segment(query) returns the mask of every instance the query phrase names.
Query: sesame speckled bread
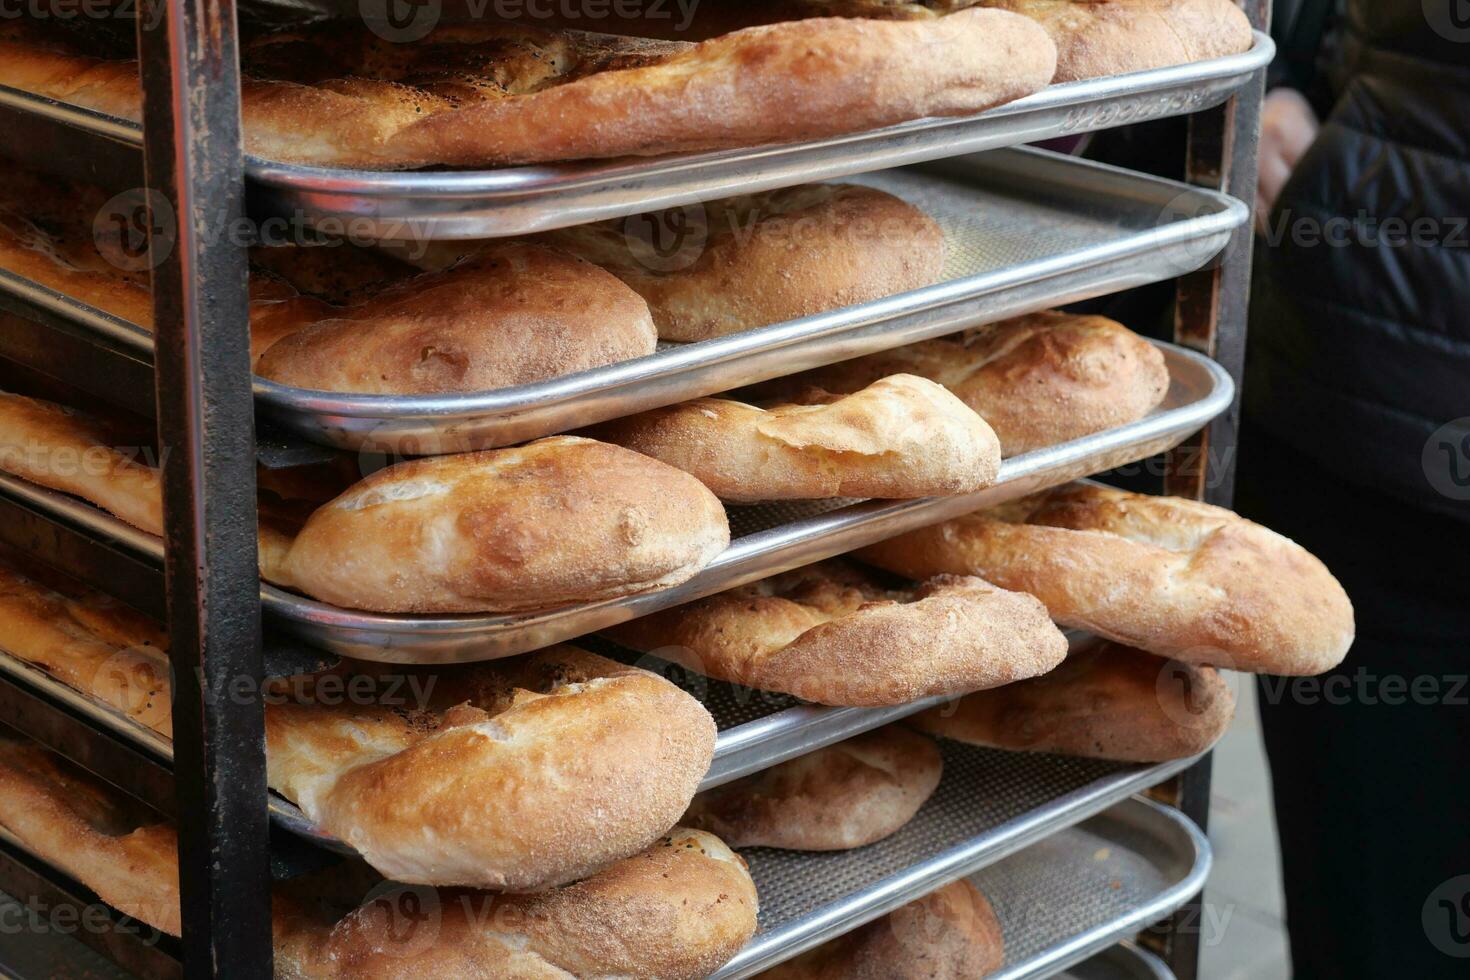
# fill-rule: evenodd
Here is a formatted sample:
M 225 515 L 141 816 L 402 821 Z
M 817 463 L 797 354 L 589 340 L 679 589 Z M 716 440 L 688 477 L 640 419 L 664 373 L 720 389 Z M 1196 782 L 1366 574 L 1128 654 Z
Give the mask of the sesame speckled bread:
M 945 241 L 940 227 L 921 210 L 884 191 L 855 185 L 812 183 L 550 232 L 538 238 L 607 269 L 647 300 L 662 340 L 693 342 L 817 314 L 929 285 L 941 279 L 945 260 Z
M 715 678 L 760 689 L 784 692 L 818 703 L 840 706 L 897 705 L 933 695 L 962 693 L 1008 683 L 1049 671 L 1064 659 L 1068 643 L 1032 596 L 1002 590 L 973 577 L 940 576 L 913 589 L 889 589 L 853 565 L 824 561 L 611 628 L 608 635 L 638 650 L 651 651 Z
M 911 375 L 894 375 L 851 395 L 833 396 L 821 404 L 771 406 L 767 410 L 729 399 L 703 398 L 594 426 L 587 434 L 631 449 L 691 473 L 723 500 L 740 501 L 850 497 L 909 498 L 970 493 L 992 484 L 1000 467 L 1000 445 L 992 430 L 979 416 L 941 386 Z
M 113 427 L 92 416 L 46 401 L 0 391 L 0 470 L 42 486 L 78 496 L 113 514 L 132 525 L 154 534 L 162 534 L 161 473 L 147 462 L 141 446 L 126 446 Z
M 1043 88 L 1055 71 L 1055 45 L 1032 20 L 1003 11 L 972 10 L 939 20 L 910 22 L 827 18 L 754 27 L 693 44 L 485 22 L 441 26 L 413 44 L 393 43 L 357 21 L 249 36 L 241 44 L 242 108 L 247 152 L 270 160 L 339 167 L 400 169 L 432 165 L 475 166 L 718 149 L 838 135 L 928 116 L 974 113 Z M 35 24 L 0 24 L 0 83 L 134 120 L 140 110 L 136 65 L 118 42 L 105 49 L 81 32 L 39 31 Z
M 1104 317 L 1048 311 L 1014 318 L 828 366 L 756 387 L 758 397 L 791 398 L 805 385 L 833 392 L 855 392 L 880 377 L 904 371 L 942 384 L 987 421 L 1000 439 L 1003 456 L 1012 456 L 1139 420 L 1159 405 L 1168 391 L 1169 376 L 1160 350 L 1120 324 Z
M 118 910 L 173 935 L 181 934 L 175 832 L 154 812 L 29 740 L 0 735 L 0 824 L 40 857 L 73 876 Z
M 999 970 L 1004 961 L 1004 945 L 1001 925 L 987 898 L 967 880 L 958 880 L 863 926 L 758 975 L 763 980 L 976 980 Z
M 277 887 L 274 909 L 276 976 L 303 980 L 402 980 L 407 977 L 518 980 L 600 980 L 614 977 L 696 980 L 714 971 L 748 942 L 756 927 L 757 895 L 744 861 L 712 835 L 679 826 L 639 854 L 616 863 L 573 885 L 536 894 L 505 895 L 443 890 L 410 895 L 386 885 L 369 892 L 346 868 L 319 873 Z M 400 919 L 398 896 L 405 916 L 431 905 L 437 912 L 429 921 Z
M 1180 498 L 1143 496 L 1090 484 L 1073 484 L 901 536 L 860 550 L 860 558 L 903 575 L 972 574 L 1039 597 L 1058 623 L 1094 632 L 1124 644 L 1182 661 L 1272 674 L 1305 675 L 1326 672 L 1342 661 L 1354 637 L 1353 609 L 1345 592 L 1321 562 L 1294 542 L 1222 508 Z
M 545 243 L 499 239 L 484 245 L 472 259 L 428 273 L 377 251 L 338 241 L 311 247 L 253 248 L 250 304 L 252 353 L 256 374 L 271 381 L 313 390 L 376 394 L 419 394 L 481 391 L 543 380 L 653 353 L 658 338 L 647 303 L 609 272 Z M 152 331 L 153 317 L 148 271 L 134 267 L 115 224 L 95 218 L 119 207 L 97 188 L 14 170 L 0 186 L 0 267 Z
M 270 784 L 325 830 L 352 844 L 377 871 L 397 881 L 528 891 L 565 884 L 648 846 L 680 818 L 707 770 L 714 750 L 715 723 L 698 701 L 661 677 L 560 645 L 522 657 L 471 666 L 431 669 L 345 664 L 336 679 L 383 678 L 382 691 L 428 692 L 420 706 L 333 704 L 310 695 L 318 680 L 309 680 L 305 698 L 269 705 L 266 721 Z
M 311 514 L 283 561 L 284 584 L 339 606 L 385 612 L 509 612 L 600 600 L 676 584 L 689 578 L 729 545 L 729 529 L 723 509 L 713 494 L 690 475 L 629 450 L 578 437 L 559 436 L 518 447 L 408 461 L 374 473 Z
M 1226 680 L 1213 668 L 1168 660 L 1105 640 L 1074 651 L 1060 667 L 1044 676 L 989 691 L 978 692 L 921 713 L 905 722 L 926 732 L 979 746 L 1132 762 L 1151 763 L 1188 758 L 1208 750 L 1228 729 L 1234 714 L 1235 698 Z
M 817 851 L 842 850 L 861 847 L 891 835 L 909 821 L 938 786 L 944 765 L 940 752 L 932 741 L 895 725 L 861 734 L 699 794 L 680 822 L 710 831 L 735 848 L 758 846 Z

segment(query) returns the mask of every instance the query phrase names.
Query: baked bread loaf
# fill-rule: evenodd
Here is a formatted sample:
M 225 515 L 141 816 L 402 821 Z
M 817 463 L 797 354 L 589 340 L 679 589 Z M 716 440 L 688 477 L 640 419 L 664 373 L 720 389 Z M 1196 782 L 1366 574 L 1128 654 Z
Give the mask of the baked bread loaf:
M 640 452 L 692 474 L 723 500 L 739 502 L 846 497 L 913 498 L 974 492 L 994 482 L 1000 466 L 1000 445 L 987 423 L 941 386 L 909 374 L 882 378 L 852 395 L 832 396 L 821 403 L 760 408 L 730 399 L 703 398 L 594 426 L 586 434 Z
M 0 470 L 44 487 L 75 495 L 152 534 L 162 534 L 161 473 L 148 462 L 148 446 L 127 445 L 113 426 L 87 415 L 53 403 L 0 391 Z
M 825 705 L 872 706 L 904 704 L 928 696 L 961 693 L 1005 684 L 1049 671 L 1064 659 L 1068 643 L 1039 604 L 1027 595 L 1005 591 L 973 577 L 940 576 L 914 588 L 887 588 L 857 567 L 836 561 L 808 566 L 614 627 L 609 636 L 638 650 L 654 653 L 711 677 L 759 689 L 782 692 Z
M 567 887 L 530 895 L 495 895 L 484 892 L 399 890 L 388 884 L 369 891 L 346 871 L 334 870 L 277 886 L 274 916 L 277 975 L 310 980 L 400 980 L 407 977 L 513 980 L 599 980 L 610 977 L 694 980 L 707 976 L 737 952 L 756 931 L 756 890 L 742 859 L 712 835 L 676 827 L 647 850 Z M 437 913 L 427 924 L 414 915 L 427 904 Z
M 903 575 L 972 574 L 1039 597 L 1059 624 L 1088 630 L 1127 645 L 1185 662 L 1272 674 L 1305 675 L 1326 672 L 1342 661 L 1354 637 L 1353 610 L 1347 595 L 1322 563 L 1294 542 L 1222 508 L 1180 498 L 1143 496 L 1090 484 L 1073 484 L 881 542 L 857 553 L 865 560 Z
M 979 7 L 1009 10 L 1035 19 L 1053 40 L 1059 53 L 1053 82 L 1065 82 L 1200 61 L 1248 50 L 1253 43 L 1249 20 L 1232 0 L 923 0 L 914 3 L 897 0 L 746 0 L 740 3 L 701 4 L 693 19 L 694 36 L 783 19 L 829 16 L 931 21 L 968 8 Z
M 1048 311 L 988 324 L 959 333 L 861 357 L 764 384 L 754 390 L 757 398 L 796 398 L 804 387 L 839 393 L 855 392 L 883 377 L 899 372 L 920 376 L 945 386 L 988 422 L 1000 440 L 1002 455 L 1009 457 L 1136 421 L 1146 416 L 1164 400 L 1170 379 L 1160 350 L 1120 324 L 1105 317 Z
M 538 237 L 611 272 L 648 302 L 661 340 L 694 342 L 826 312 L 926 286 L 942 278 L 946 251 L 943 231 L 926 213 L 897 197 L 877 189 L 847 184 L 812 184 L 773 190 L 559 230 Z
M 1050 753 L 1128 762 L 1155 763 L 1195 756 L 1209 749 L 1228 729 L 1234 714 L 1235 698 L 1226 680 L 1213 668 L 1168 660 L 1103 640 L 1073 652 L 1062 665 L 1049 674 L 990 691 L 977 692 L 915 716 L 907 722 L 928 733 L 990 748 Z
M 474 258 L 429 274 L 377 251 L 339 242 L 332 246 L 253 249 L 250 300 L 252 356 L 259 377 L 305 389 L 370 394 L 423 394 L 479 391 L 535 382 L 653 353 L 658 339 L 647 303 L 609 272 L 547 244 L 501 239 L 481 246 Z M 0 268 L 65 293 L 151 332 L 153 319 L 148 273 L 125 248 L 118 228 L 96 217 L 119 209 L 98 189 L 15 170 L 0 192 Z
M 270 705 L 266 721 L 270 786 L 300 806 L 316 825 L 353 845 L 378 872 L 397 881 L 526 891 L 561 885 L 644 849 L 676 822 L 690 802 L 712 759 L 716 726 L 697 700 L 654 674 L 617 664 L 575 648 L 558 646 L 519 658 L 441 670 L 347 664 L 332 682 L 375 676 L 374 690 L 428 691 L 416 711 L 390 705 L 326 704 L 314 695 L 320 679 L 304 685 L 305 697 Z
M 840 135 L 929 116 L 973 113 L 1035 91 L 1047 84 L 1055 69 L 1055 45 L 1032 20 L 1002 11 L 973 10 L 940 20 L 910 23 L 831 18 L 756 27 L 693 44 L 494 23 L 442 25 L 414 44 L 393 43 L 362 24 L 333 23 L 248 37 L 241 44 L 243 118 L 247 153 L 283 162 L 372 169 L 402 169 L 432 165 L 478 166 L 717 149 Z M 0 26 L 0 83 L 136 121 L 141 113 L 137 69 L 124 45 L 11 20 Z
M 769 847 L 814 851 L 844 850 L 865 846 L 889 836 L 907 823 L 938 787 L 944 762 L 934 742 L 894 725 L 862 734 L 698 794 L 680 823 L 712 832 L 733 847 Z
M 729 527 L 715 496 L 690 475 L 628 450 L 582 438 L 561 436 L 507 449 L 421 459 L 394 465 L 371 475 L 310 515 L 284 560 L 285 584 L 335 605 L 384 612 L 510 612 L 607 599 L 676 584 L 691 577 L 729 545 Z
M 176 937 L 181 932 L 179 902 L 176 833 L 159 815 L 29 740 L 0 735 L 0 824 L 37 855 L 77 879 L 115 909 Z
M 572 885 L 535 894 L 505 895 L 462 889 L 437 889 L 384 882 L 358 862 L 349 862 L 276 884 L 273 896 L 275 976 L 295 980 L 400 980 L 405 977 L 494 977 L 498 980 L 547 980 L 554 978 L 652 977 L 688 980 L 706 976 L 743 947 L 755 930 L 758 898 L 743 860 L 712 835 L 676 827 L 643 852 L 617 862 Z M 29 742 L 0 739 L 0 822 L 29 848 L 72 875 L 118 909 L 174 936 L 180 933 L 177 831 L 114 789 Z
M 647 846 L 686 810 L 712 760 L 716 726 L 697 700 L 656 675 L 560 645 L 508 661 L 434 669 L 394 667 L 347 661 L 329 673 L 276 681 L 265 709 L 269 785 L 296 804 L 323 830 L 350 843 L 381 873 L 405 882 L 517 889 L 549 887 L 574 879 Z M 154 623 L 93 592 L 61 593 L 0 563 L 0 649 L 41 668 L 73 688 L 167 736 L 171 735 L 167 638 Z
M 997 971 L 1004 962 L 1004 946 L 1001 926 L 987 898 L 967 880 L 958 880 L 863 926 L 758 975 L 763 980 L 974 980 Z

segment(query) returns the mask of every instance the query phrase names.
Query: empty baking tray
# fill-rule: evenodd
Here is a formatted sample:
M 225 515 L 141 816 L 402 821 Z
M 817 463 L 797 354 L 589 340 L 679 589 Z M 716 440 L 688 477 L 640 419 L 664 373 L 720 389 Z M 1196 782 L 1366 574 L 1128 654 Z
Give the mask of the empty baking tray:
M 258 217 L 279 216 L 323 224 L 324 219 L 371 237 L 473 238 L 517 235 L 667 207 L 1065 136 L 1202 110 L 1223 103 L 1271 61 L 1276 49 L 1268 35 L 1257 31 L 1250 51 L 1217 59 L 1057 85 L 975 116 L 923 119 L 877 130 L 807 142 L 662 157 L 584 161 L 476 171 L 373 172 L 293 166 L 247 158 L 252 210 Z M 0 87 L 0 106 L 111 141 L 142 145 L 139 126 L 14 89 Z
M 1093 815 L 1187 767 L 1189 760 L 1146 766 L 987 750 L 941 740 L 946 767 L 939 788 L 907 825 L 885 840 L 852 851 L 816 853 L 757 848 L 743 850 L 760 896 L 759 931 L 749 944 L 712 977 L 724 980 L 748 977 L 968 874 L 992 900 L 1006 937 L 1007 963 L 1000 976 L 1009 980 L 1048 975 L 1171 912 L 1201 887 L 1209 867 L 1209 846 L 1202 833 L 1174 809 L 1131 799 L 1106 816 Z M 1064 830 L 1092 816 L 1085 828 Z
M 1230 376 L 1208 356 L 1159 341 L 1172 382 L 1162 406 L 1144 420 L 1004 460 L 995 485 L 969 495 L 911 500 L 824 501 L 729 508 L 733 543 L 698 574 L 677 586 L 625 597 L 531 613 L 434 616 L 392 615 L 339 608 L 262 582 L 261 605 L 276 626 L 311 646 L 364 660 L 426 664 L 486 660 L 530 651 L 852 550 L 898 534 L 1152 456 L 1177 445 L 1231 406 L 1235 389 Z M 161 566 L 164 543 L 77 499 L 0 473 L 0 492 L 67 524 L 117 544 Z
M 935 218 L 945 233 L 948 262 L 939 283 L 873 301 L 693 344 L 667 344 L 654 354 L 562 377 L 485 392 L 422 396 L 352 395 L 304 390 L 257 379 L 254 388 L 262 414 L 307 440 L 347 448 L 420 455 L 507 445 L 952 332 L 972 325 L 1174 277 L 1198 269 L 1221 251 L 1233 231 L 1249 219 L 1248 207 L 1228 195 L 1043 151 L 1017 148 L 859 176 L 855 181 L 897 194 Z

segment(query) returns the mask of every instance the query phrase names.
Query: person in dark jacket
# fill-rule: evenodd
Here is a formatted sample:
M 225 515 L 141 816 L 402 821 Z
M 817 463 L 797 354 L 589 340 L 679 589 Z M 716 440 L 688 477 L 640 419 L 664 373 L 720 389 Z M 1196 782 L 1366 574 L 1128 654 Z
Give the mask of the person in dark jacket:
M 1240 512 L 1299 541 L 1322 558 L 1343 582 L 1357 609 L 1358 640 L 1342 668 L 1324 679 L 1261 679 L 1259 693 L 1281 842 L 1294 972 L 1300 978 L 1466 977 L 1470 975 L 1470 572 L 1470 162 L 1470 5 L 1462 0 L 1297 0 L 1276 13 L 1288 39 L 1264 112 L 1256 265 L 1236 506 Z M 1314 32 L 1334 39 L 1325 49 L 1302 36 Z

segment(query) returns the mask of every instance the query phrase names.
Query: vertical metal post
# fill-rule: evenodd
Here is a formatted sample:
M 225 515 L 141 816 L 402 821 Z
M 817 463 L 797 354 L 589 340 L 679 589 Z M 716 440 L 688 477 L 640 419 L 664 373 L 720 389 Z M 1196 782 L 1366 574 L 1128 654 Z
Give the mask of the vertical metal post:
M 1237 382 L 1237 397 L 1229 409 L 1202 432 L 1168 454 L 1164 492 L 1228 506 L 1232 503 L 1245 357 L 1253 239 L 1250 223 L 1234 232 L 1218 266 L 1179 278 L 1176 293 L 1175 340 L 1214 357 Z M 1190 117 L 1186 180 L 1192 183 L 1224 191 L 1250 204 L 1255 198 L 1261 108 L 1265 72 L 1223 106 Z M 1196 980 L 1199 970 L 1202 895 L 1197 895 L 1174 916 L 1162 936 L 1164 958 L 1178 980 Z M 1172 788 L 1172 802 L 1203 829 L 1208 827 L 1212 758 L 1208 756 L 1179 776 Z M 1242 0 L 1254 28 L 1268 31 L 1271 13 L 1269 0 Z
M 151 0 L 141 6 L 138 36 L 144 94 L 145 168 L 149 187 L 156 343 L 155 385 L 163 466 L 169 610 L 175 697 L 173 711 L 185 976 L 265 980 L 271 971 L 268 835 L 262 705 L 258 694 L 262 667 L 258 591 L 253 412 L 249 364 L 246 252 L 229 234 L 243 213 L 244 195 L 235 9 L 232 0 Z

